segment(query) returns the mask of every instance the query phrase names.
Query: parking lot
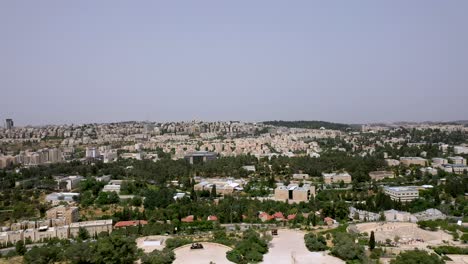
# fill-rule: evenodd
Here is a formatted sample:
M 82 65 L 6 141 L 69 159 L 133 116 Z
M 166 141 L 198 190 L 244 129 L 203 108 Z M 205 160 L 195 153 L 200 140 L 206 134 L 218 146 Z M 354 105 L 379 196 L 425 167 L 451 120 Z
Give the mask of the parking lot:
M 229 264 L 234 263 L 226 260 L 226 252 L 232 249 L 221 244 L 206 242 L 202 242 L 203 249 L 190 249 L 190 245 L 186 245 L 175 249 L 174 251 L 176 258 L 173 264 L 188 264 L 186 263 L 195 264 L 209 264 L 211 260 L 211 262 L 218 264 Z

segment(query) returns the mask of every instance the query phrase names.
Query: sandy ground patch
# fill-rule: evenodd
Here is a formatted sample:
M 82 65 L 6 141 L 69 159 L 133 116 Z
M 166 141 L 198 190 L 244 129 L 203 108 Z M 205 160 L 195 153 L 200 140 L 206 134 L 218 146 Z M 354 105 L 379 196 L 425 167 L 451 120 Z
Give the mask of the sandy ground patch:
M 165 241 L 170 237 L 168 236 L 145 236 L 147 237 L 143 237 L 136 239 L 137 247 L 142 249 L 145 253 L 149 253 L 155 250 L 160 250 L 164 249 L 165 245 Z
M 311 263 L 318 264 L 340 264 L 345 262 L 335 257 L 329 255 L 325 252 L 310 252 L 306 247 L 304 241 L 304 236 L 305 232 L 294 230 L 282 229 L 278 230 L 278 236 L 274 236 L 274 237 L 270 244 L 269 252 L 264 257 L 263 263 L 267 264 L 282 263 L 286 264 L 290 263 L 301 264 Z
M 466 255 L 446 255 L 453 261 L 448 261 L 445 263 L 450 264 L 468 264 L 468 256 Z
M 360 234 L 365 232 L 369 234 L 374 230 L 376 241 L 384 242 L 388 239 L 394 241 L 395 237 L 399 236 L 399 246 L 404 247 L 406 246 L 411 247 L 419 247 L 424 248 L 428 245 L 433 245 L 442 244 L 443 240 L 448 241 L 452 241 L 452 236 L 443 231 L 429 231 L 419 228 L 416 223 L 392 222 L 382 223 L 384 222 L 374 222 L 370 223 L 363 223 L 355 225 Z
M 0 259 L 0 264 L 22 264 L 23 262 L 23 257 L 21 257 L 17 256 L 17 257 L 10 258 L 8 259 L 4 258 Z
M 190 245 L 186 245 L 178 248 L 174 250 L 176 257 L 174 264 L 186 264 L 188 263 L 193 264 L 207 264 L 211 262 L 218 264 L 229 264 L 234 263 L 226 260 L 226 252 L 231 250 L 229 247 L 219 244 L 207 242 L 200 243 L 205 247 L 202 249 L 190 249 Z

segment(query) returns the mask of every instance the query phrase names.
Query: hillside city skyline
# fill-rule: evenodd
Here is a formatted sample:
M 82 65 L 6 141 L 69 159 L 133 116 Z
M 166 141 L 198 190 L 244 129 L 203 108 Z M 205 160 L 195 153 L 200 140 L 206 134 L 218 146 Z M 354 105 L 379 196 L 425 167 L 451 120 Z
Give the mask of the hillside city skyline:
M 418 1 L 366 1 L 361 5 L 345 1 L 318 3 L 302 0 L 294 5 L 279 1 L 254 1 L 187 3 L 145 1 L 139 5 L 109 1 L 68 3 L 57 1 L 26 2 L 20 1 L 7 1 L 0 4 L 0 33 L 2 37 L 0 44 L 0 84 L 1 90 L 0 119 L 13 118 L 20 125 L 108 122 L 127 120 L 243 120 L 250 121 L 273 120 L 325 120 L 342 123 L 354 123 L 441 120 L 462 120 L 468 117 L 466 102 L 468 95 L 468 18 L 463 10 L 468 10 L 468 1 L 441 2 L 434 0 Z
M 0 264 L 215 264 L 378 264 L 467 264 L 468 260 L 468 0 L 384 0 L 286 1 L 282 0 L 114 1 L 13 0 L 0 3 Z
M 336 122 L 328 120 L 257 120 L 213 120 L 168 120 L 164 121 L 152 120 L 129 120 L 94 122 L 79 122 L 57 123 L 49 123 L 27 124 L 22 123 L 20 119 L 19 123 L 16 119 L 6 118 L 0 123 L 0 127 L 7 127 L 5 119 L 10 119 L 14 121 L 14 127 L 35 127 L 48 126 L 75 125 L 98 124 L 125 123 L 131 122 L 140 123 L 179 123 L 202 122 L 232 122 L 255 123 L 261 123 L 271 121 L 280 121 L 293 122 L 297 121 L 316 122 L 324 122 L 336 124 L 356 125 L 375 124 L 387 124 L 387 125 L 404 123 L 427 124 L 468 124 L 468 120 L 429 120 L 415 121 L 405 120 L 373 122 L 368 122 L 356 123 Z

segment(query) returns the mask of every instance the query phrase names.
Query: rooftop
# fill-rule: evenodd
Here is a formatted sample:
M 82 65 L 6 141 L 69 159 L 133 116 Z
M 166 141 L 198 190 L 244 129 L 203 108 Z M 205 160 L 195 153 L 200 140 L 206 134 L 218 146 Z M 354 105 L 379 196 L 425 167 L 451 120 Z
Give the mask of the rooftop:
M 418 191 L 417 187 L 413 186 L 407 186 L 391 187 L 385 186 L 384 189 L 387 190 L 397 192 L 401 192 L 414 191 Z

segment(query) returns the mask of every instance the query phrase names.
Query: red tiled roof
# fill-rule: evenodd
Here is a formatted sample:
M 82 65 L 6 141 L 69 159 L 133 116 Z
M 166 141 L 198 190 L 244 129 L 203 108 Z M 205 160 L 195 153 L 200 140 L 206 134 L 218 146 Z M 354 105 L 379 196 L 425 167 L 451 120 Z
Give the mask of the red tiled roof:
M 277 212 L 273 214 L 273 217 L 279 219 L 284 219 L 284 216 L 282 212 Z
M 287 219 L 290 220 L 294 220 L 296 218 L 296 214 L 291 214 L 287 216 Z
M 194 216 L 192 215 L 190 215 L 186 217 L 181 219 L 182 222 L 193 222 L 194 220 Z
M 146 225 L 148 222 L 144 220 L 134 220 L 130 221 L 120 221 L 115 224 L 115 228 L 125 227 L 132 226 L 142 225 Z
M 209 215 L 211 216 L 208 216 L 207 220 L 210 221 L 217 221 L 218 220 L 217 216 L 213 215 Z
M 273 219 L 274 217 L 265 212 L 261 212 L 259 215 L 260 220 L 261 219 L 266 219 L 263 221 L 267 221 Z
M 268 213 L 264 212 L 261 212 L 259 215 L 259 217 L 269 216 Z

